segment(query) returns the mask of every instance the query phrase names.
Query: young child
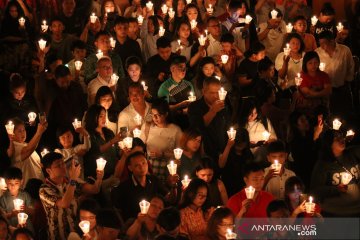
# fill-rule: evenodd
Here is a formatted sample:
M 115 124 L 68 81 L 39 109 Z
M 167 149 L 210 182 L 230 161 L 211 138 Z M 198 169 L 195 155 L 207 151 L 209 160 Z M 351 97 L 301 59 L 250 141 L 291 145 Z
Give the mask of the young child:
M 33 226 L 31 221 L 31 217 L 34 212 L 32 200 L 29 194 L 22 189 L 21 187 L 23 183 L 23 179 L 22 172 L 19 168 L 15 167 L 9 167 L 6 171 L 4 176 L 8 189 L 0 198 L 0 208 L 3 212 L 11 227 L 18 228 L 18 219 L 17 215 L 21 212 L 25 213 L 29 215 L 29 217 L 26 222 L 26 227 L 33 231 Z M 15 210 L 14 205 L 14 199 L 19 199 L 23 200 L 23 205 L 19 208 L 22 210 Z
M 306 52 L 310 51 L 314 51 L 317 47 L 315 38 L 312 34 L 306 33 L 307 29 L 307 21 L 305 17 L 303 16 L 297 16 L 294 20 L 293 24 L 295 32 L 299 34 L 302 38 L 305 45 L 305 47 L 304 51 Z
M 238 64 L 237 64 L 239 60 L 243 57 L 243 54 L 239 49 L 234 43 L 235 40 L 233 35 L 229 33 L 225 34 L 223 34 L 220 41 L 222 46 L 221 55 L 218 60 L 223 67 L 224 72 L 228 79 L 231 79 L 233 75 Z M 229 57 L 226 63 L 222 62 L 221 57 L 222 55 L 226 55 Z
M 90 137 L 87 131 L 82 127 L 76 129 L 76 132 L 80 133 L 83 136 L 84 142 L 75 146 L 73 146 L 74 140 L 74 136 L 71 127 L 62 127 L 64 128 L 59 128 L 57 131 L 57 137 L 59 142 L 62 147 L 62 149 L 55 149 L 55 152 L 62 154 L 66 163 L 68 162 L 70 167 L 71 161 L 66 161 L 69 160 L 74 159 L 75 161 L 81 165 L 82 172 L 80 176 L 82 179 L 83 177 L 83 158 L 82 158 L 85 154 L 90 148 L 91 146 Z
M 280 165 L 281 163 L 281 168 L 278 173 L 272 166 L 265 168 L 265 179 L 263 189 L 268 192 L 272 194 L 275 198 L 280 199 L 284 199 L 285 187 L 285 183 L 288 178 L 295 176 L 294 172 L 285 168 L 285 165 L 288 155 L 285 144 L 282 141 L 279 140 L 272 142 L 268 145 L 267 152 L 267 160 L 273 165 L 276 159 Z
M 87 93 L 87 86 L 84 81 L 84 64 L 87 53 L 86 46 L 85 42 L 84 42 L 80 40 L 76 40 L 72 45 L 71 50 L 73 57 L 73 59 L 68 62 L 67 65 L 70 71 L 72 76 L 73 76 L 75 81 L 79 82 L 82 88 L 84 93 Z M 75 63 L 77 61 L 81 61 L 82 63 L 80 70 L 76 70 Z
M 40 157 L 35 150 L 41 138 L 47 127 L 48 123 L 45 121 L 40 121 L 37 127 L 37 131 L 29 143 L 25 143 L 26 139 L 27 133 L 25 129 L 25 123 L 18 118 L 14 118 L 12 121 L 14 125 L 14 135 L 9 135 L 10 143 L 7 153 L 9 157 L 11 157 L 12 166 L 20 168 L 23 174 L 23 182 L 25 186 L 27 182 L 30 178 L 35 178 L 44 179 L 43 174 L 41 168 Z

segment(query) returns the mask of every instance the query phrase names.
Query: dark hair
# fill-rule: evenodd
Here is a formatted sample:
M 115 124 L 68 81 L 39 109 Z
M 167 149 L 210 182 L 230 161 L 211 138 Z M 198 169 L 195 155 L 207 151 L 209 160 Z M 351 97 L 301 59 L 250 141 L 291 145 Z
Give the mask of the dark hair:
M 214 160 L 209 157 L 202 157 L 198 162 L 198 163 L 195 169 L 195 172 L 197 172 L 204 169 L 211 169 L 215 171 L 216 169 L 215 165 L 213 161 Z
M 302 21 L 308 22 L 307 21 L 306 17 L 302 15 L 299 15 L 295 17 L 293 21 L 293 23 L 297 23 L 296 22 L 301 20 Z
M 207 57 L 202 58 L 199 62 L 197 69 L 197 73 L 194 80 L 194 84 L 197 88 L 197 89 L 201 90 L 203 88 L 203 84 L 204 80 L 206 77 L 203 72 L 202 69 L 206 64 L 212 64 L 215 66 L 216 64 L 214 58 L 206 56 Z
M 55 72 L 55 78 L 60 78 L 65 77 L 71 75 L 69 68 L 64 65 L 60 65 L 56 67 Z
M 257 41 L 252 44 L 251 45 L 249 49 L 244 53 L 246 54 L 244 54 L 246 58 L 249 58 L 250 57 L 254 54 L 258 54 L 260 52 L 265 50 L 265 46 L 261 43 Z
M 183 193 L 182 199 L 181 202 L 179 209 L 182 209 L 187 207 L 191 205 L 196 197 L 197 196 L 197 192 L 199 188 L 205 188 L 207 189 L 207 193 L 209 196 L 209 191 L 207 183 L 203 180 L 198 178 L 193 178 L 195 179 L 192 179 L 188 186 Z M 204 210 L 208 208 L 209 197 L 207 197 L 206 200 L 202 206 L 203 211 Z
M 52 163 L 56 161 L 56 160 L 63 159 L 63 155 L 59 153 L 55 152 L 49 152 L 43 156 L 41 160 L 42 168 L 43 173 L 45 177 L 49 177 L 49 176 L 46 170 L 47 169 L 51 167 Z
M 67 132 L 69 132 L 70 131 L 73 135 L 73 127 L 69 125 L 63 125 L 59 126 L 56 130 L 56 138 L 59 139 L 60 137 L 61 136 Z
M 56 55 L 58 54 L 54 53 L 50 53 L 46 55 L 46 68 L 49 68 L 51 64 L 55 63 L 57 61 L 62 59 Z
M 244 99 L 240 105 L 239 103 L 239 107 L 236 117 L 237 115 L 237 119 L 239 127 L 241 127 L 245 128 L 245 127 L 248 122 L 248 118 L 252 113 L 252 112 L 255 108 L 257 112 L 257 119 L 255 120 L 259 121 L 260 120 L 266 129 L 268 128 L 267 119 L 261 115 L 261 112 L 258 105 L 256 104 L 254 100 L 246 99 L 245 100 Z
M 131 56 L 127 58 L 125 62 L 125 67 L 126 71 L 128 69 L 130 65 L 136 64 L 140 66 L 141 69 L 142 67 L 142 62 L 140 58 L 136 56 Z
M 186 57 L 182 55 L 177 55 L 171 58 L 171 66 L 174 65 L 185 63 L 187 62 Z
M 169 48 L 167 47 L 171 48 L 171 42 L 167 37 L 163 36 L 163 37 L 158 38 L 156 42 L 157 49 L 162 48 Z
M 330 41 L 334 40 L 335 38 L 334 34 L 330 31 L 329 30 L 326 30 L 322 31 L 318 36 L 319 41 L 320 39 L 324 39 Z
M 319 159 L 323 161 L 334 162 L 336 159 L 332 150 L 332 145 L 335 139 L 338 138 L 343 138 L 345 137 L 343 133 L 339 130 L 336 130 L 330 129 L 322 133 L 321 138 L 321 146 L 319 152 Z
M 138 23 L 138 20 L 137 19 L 133 17 L 129 17 L 128 19 L 127 17 L 128 23 Z
M 321 14 L 325 16 L 331 16 L 335 15 L 335 10 L 332 6 L 330 2 L 326 2 L 325 4 L 324 2 L 322 9 L 320 11 Z
M 302 71 L 306 73 L 308 72 L 307 69 L 307 62 L 315 58 L 320 62 L 320 59 L 318 53 L 314 51 L 308 51 L 310 52 L 306 52 L 303 58 Z
M 272 17 L 271 12 L 274 10 L 278 11 L 277 12 L 276 18 L 282 18 L 283 16 L 283 15 L 282 11 L 278 8 L 274 8 L 273 10 L 272 8 L 270 12 L 269 10 L 268 17 L 270 20 Z
M 204 79 L 203 82 L 203 87 L 201 88 L 205 88 L 208 87 L 208 86 L 213 84 L 216 85 L 221 85 L 220 81 L 217 78 L 213 77 L 208 77 Z
M 267 217 L 271 217 L 271 213 L 282 209 L 287 210 L 289 212 L 288 206 L 287 205 L 285 201 L 281 200 L 274 200 L 272 201 L 268 204 L 268 205 L 266 209 L 267 215 Z
M 146 158 L 145 153 L 138 151 L 131 153 L 126 159 L 126 166 L 129 166 L 131 164 L 131 160 L 134 158 L 141 156 L 145 158 Z
M 199 8 L 196 4 L 192 3 L 188 4 L 185 7 L 184 11 L 184 15 L 185 19 L 188 19 L 186 20 L 190 21 L 187 16 L 186 12 L 191 8 L 195 8 L 196 9 L 198 13 L 197 18 L 196 20 L 198 24 L 202 24 L 203 22 L 201 17 L 201 13 Z
M 106 95 L 110 95 L 112 98 L 113 104 L 115 101 L 114 96 L 112 90 L 107 86 L 101 86 L 96 93 L 95 99 L 95 103 L 98 104 L 100 104 L 100 98 Z
M 232 43 L 230 44 L 234 43 L 235 39 L 234 41 L 234 36 L 230 33 L 225 33 L 227 34 L 223 34 L 221 37 L 220 42 L 223 43 Z
M 170 207 L 163 209 L 159 214 L 156 221 L 158 225 L 164 229 L 165 231 L 170 232 L 174 230 L 180 225 L 181 221 L 180 214 L 179 210 L 174 207 Z
M 144 89 L 143 85 L 139 82 L 131 82 L 128 87 L 128 90 L 132 89 L 136 89 L 140 90 L 141 93 L 144 93 L 145 92 Z
M 77 40 L 73 42 L 71 46 L 71 51 L 74 51 L 76 49 L 80 49 L 84 50 L 82 49 L 86 50 L 87 48 L 86 43 L 84 41 L 80 40 Z
M 163 99 L 157 99 L 153 101 L 152 105 L 152 109 L 156 109 L 159 113 L 163 115 L 167 114 L 167 116 L 166 121 L 169 122 L 170 120 L 170 110 L 169 105 L 167 101 Z
M 23 234 L 27 236 L 28 238 L 33 239 L 34 237 L 33 233 L 28 229 L 26 228 L 18 228 L 13 232 L 12 237 L 11 239 L 14 240 L 16 240 L 18 235 Z
M 285 143 L 281 140 L 276 140 L 274 141 L 269 143 L 267 147 L 267 154 L 282 152 L 287 152 L 287 148 Z
M 218 18 L 214 16 L 211 16 L 207 19 L 206 24 L 209 25 L 210 21 L 215 21 L 219 23 L 220 23 L 219 19 Z
M 15 1 L 10 1 L 4 6 L 6 7 L 4 13 L 4 18 L 12 18 L 10 14 L 10 8 L 14 6 L 17 8 L 18 16 L 18 18 L 22 17 L 26 18 L 23 10 L 21 6 L 18 2 L 18 1 L 13 0 Z
M 202 136 L 201 131 L 199 129 L 191 127 L 188 127 L 183 133 L 180 140 L 180 147 L 185 150 L 187 149 L 187 142 L 192 139 L 194 139 L 200 136 Z M 199 153 L 201 150 L 201 146 L 198 151 Z
M 287 35 L 286 42 L 290 42 L 291 39 L 296 38 L 298 41 L 299 39 L 300 45 L 299 53 L 300 52 L 301 54 L 304 50 L 305 48 L 305 46 L 304 42 L 302 38 L 298 33 L 294 32 L 292 33 L 290 33 Z
M 267 71 L 272 66 L 274 66 L 274 63 L 268 58 L 267 57 L 263 58 L 263 59 L 259 61 L 258 66 L 258 71 L 259 73 Z
M 93 213 L 95 215 L 97 215 L 100 209 L 100 207 L 97 201 L 91 198 L 89 198 L 84 200 L 79 204 L 78 209 L 78 216 L 81 210 L 87 211 Z
M 119 25 L 117 24 L 124 25 L 129 23 L 128 19 L 122 16 L 118 16 L 115 18 L 114 25 L 114 26 Z
M 227 218 L 228 217 L 232 217 L 234 220 L 234 215 L 232 211 L 229 208 L 225 207 L 219 207 L 215 209 L 215 210 L 212 214 L 208 222 L 207 227 L 207 236 L 212 240 L 217 240 L 218 238 L 218 228 L 222 223 L 223 219 Z
M 176 28 L 174 32 L 174 37 L 172 38 L 176 40 L 180 38 L 179 33 L 179 31 L 182 25 L 187 25 L 189 27 L 190 33 L 190 34 L 187 40 L 188 40 L 189 44 L 190 47 L 193 44 L 194 40 L 193 35 L 191 33 L 191 25 L 189 21 L 185 19 L 184 19 L 182 20 L 178 23 Z
M 96 34 L 94 39 L 95 39 L 96 42 L 101 36 L 105 36 L 110 37 L 111 36 L 110 33 L 104 30 L 102 30 L 97 33 Z
M 23 175 L 21 169 L 20 169 L 16 167 L 10 167 L 5 171 L 4 175 L 4 178 L 8 180 L 21 180 L 23 179 Z
M 154 27 L 154 31 L 153 36 L 157 35 L 159 32 L 159 28 L 160 26 L 158 21 L 158 17 L 157 15 L 153 15 L 149 17 L 148 16 L 148 21 L 151 21 L 153 23 Z
M 135 147 L 139 146 L 140 147 L 143 149 L 143 153 L 146 155 L 147 154 L 146 145 L 142 140 L 141 138 L 133 138 L 132 149 Z
M 62 18 L 59 17 L 59 16 L 55 16 L 51 18 L 50 22 L 50 26 L 55 22 L 59 22 L 63 24 L 64 26 L 64 23 L 62 19 Z
M 24 189 L 30 196 L 33 200 L 40 200 L 39 191 L 40 188 L 43 183 L 44 182 L 40 179 L 36 178 L 32 178 L 28 180 Z
M 94 105 L 90 106 L 86 114 L 85 120 L 86 124 L 86 128 L 88 131 L 89 132 L 94 133 L 96 128 L 98 127 L 98 121 L 101 111 L 106 111 L 105 108 L 100 105 L 96 104 L 92 104 Z
M 96 216 L 96 218 L 97 226 L 110 228 L 115 229 L 120 229 L 121 227 L 121 221 L 114 210 L 112 209 L 101 209 Z
M 284 199 L 290 209 L 291 207 L 290 200 L 288 194 L 289 194 L 295 191 L 295 186 L 297 186 L 303 193 L 305 189 L 305 186 L 302 180 L 297 176 L 293 176 L 289 178 L 288 178 L 285 183 L 285 188 L 284 195 L 285 193 Z
M 20 87 L 25 87 L 25 89 L 27 85 L 27 81 L 18 73 L 12 73 L 10 76 L 9 88 L 11 92 L 12 91 Z
M 249 163 L 244 166 L 243 171 L 243 177 L 248 177 L 250 173 L 254 172 L 263 171 L 264 171 L 263 167 L 259 164 L 254 162 L 250 163 Z

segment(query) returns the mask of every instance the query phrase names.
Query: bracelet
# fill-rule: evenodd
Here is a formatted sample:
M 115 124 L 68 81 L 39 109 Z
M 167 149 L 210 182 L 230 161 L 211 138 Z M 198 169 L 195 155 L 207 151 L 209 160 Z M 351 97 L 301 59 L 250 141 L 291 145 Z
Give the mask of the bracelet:
M 74 180 L 71 179 L 69 183 L 71 187 L 72 186 L 76 186 L 77 182 L 78 181 Z

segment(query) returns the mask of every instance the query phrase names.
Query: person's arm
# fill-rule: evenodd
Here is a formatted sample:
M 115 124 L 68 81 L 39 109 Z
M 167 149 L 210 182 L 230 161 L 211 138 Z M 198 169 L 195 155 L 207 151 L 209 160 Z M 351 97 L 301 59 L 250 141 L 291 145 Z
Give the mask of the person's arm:
M 224 168 L 227 162 L 228 156 L 230 152 L 231 149 L 235 143 L 235 139 L 228 139 L 226 146 L 222 154 L 220 154 L 218 161 L 219 168 Z
M 323 89 L 319 91 L 315 91 L 307 87 L 304 87 L 300 88 L 301 93 L 304 94 L 305 97 L 312 98 L 325 97 L 330 95 L 332 91 L 332 88 L 330 84 L 326 84 Z
M 76 183 L 76 179 L 78 179 L 80 175 L 81 170 L 81 166 L 80 165 L 76 166 L 74 160 L 72 160 L 72 165 L 69 170 L 69 177 L 70 181 L 62 198 L 56 202 L 56 205 L 57 207 L 65 209 L 70 207 L 71 201 L 72 201 L 74 197 L 74 193 L 76 188 L 76 184 L 74 184 L 74 182 Z
M 209 110 L 203 117 L 204 125 L 207 126 L 209 125 L 219 111 L 220 112 L 225 106 L 225 102 L 223 101 L 218 100 L 210 106 Z
M 283 55 L 283 63 L 281 69 L 279 69 L 278 74 L 281 79 L 285 79 L 286 76 L 288 71 L 288 64 L 290 59 L 290 55 L 287 56 Z
M 270 24 L 270 20 L 268 20 L 266 28 L 259 33 L 258 36 L 259 41 L 261 41 L 265 39 L 268 35 L 269 31 L 273 28 Z
M 288 15 L 288 19 L 292 19 L 296 17 L 298 14 L 297 15 L 297 11 L 299 8 L 299 4 L 295 1 L 294 0 L 289 8 L 287 8 Z
M 350 82 L 354 80 L 354 73 L 355 65 L 352 54 L 351 53 L 349 49 L 347 49 L 346 59 L 347 65 L 346 63 L 347 67 L 347 69 L 346 80 L 345 78 L 346 83 Z
M 12 157 L 15 151 L 14 145 L 13 143 L 13 139 L 14 135 L 8 135 L 9 141 L 9 147 L 7 149 L 7 155 L 10 159 Z
M 192 102 L 188 100 L 185 100 L 181 102 L 176 104 L 169 105 L 171 111 L 173 111 L 179 109 L 185 108 Z
M 100 192 L 102 181 L 104 175 L 104 171 L 102 171 L 96 170 L 97 176 L 94 184 L 91 184 L 87 183 L 83 184 L 81 189 L 83 193 L 87 194 L 94 195 Z
M 35 134 L 26 147 L 24 147 L 21 151 L 21 161 L 23 161 L 29 157 L 35 150 L 41 138 L 47 127 L 48 123 L 46 122 L 44 123 L 39 123 Z
M 220 194 L 221 199 L 224 206 L 226 205 L 228 200 L 228 196 L 224 183 L 220 180 L 218 180 L 218 186 Z
M 103 153 L 107 151 L 109 149 L 115 144 L 119 142 L 121 139 L 121 134 L 119 133 L 115 135 L 111 140 L 100 146 L 100 152 Z
M 148 215 L 144 214 L 139 213 L 137 217 L 131 226 L 127 229 L 126 234 L 129 240 L 134 240 L 138 239 L 141 231 L 141 228 L 147 216 Z

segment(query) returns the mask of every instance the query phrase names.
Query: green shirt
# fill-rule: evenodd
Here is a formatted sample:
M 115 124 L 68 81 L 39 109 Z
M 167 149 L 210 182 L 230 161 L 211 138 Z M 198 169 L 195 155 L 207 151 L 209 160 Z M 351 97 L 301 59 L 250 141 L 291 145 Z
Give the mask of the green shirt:
M 173 77 L 171 77 L 162 83 L 158 91 L 158 97 L 165 97 L 167 101 L 171 104 L 174 104 L 179 103 L 185 100 L 187 100 L 190 92 L 194 92 L 194 89 L 192 83 L 186 80 L 182 80 L 178 83 L 171 78 Z

